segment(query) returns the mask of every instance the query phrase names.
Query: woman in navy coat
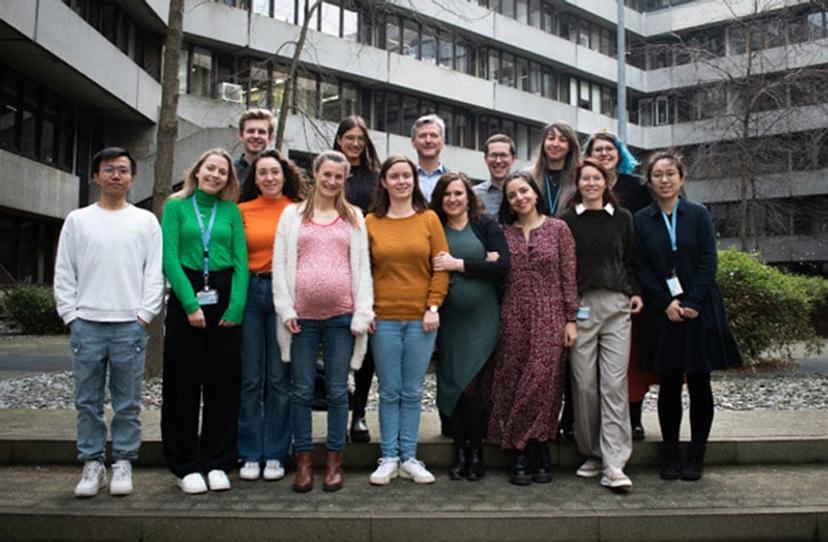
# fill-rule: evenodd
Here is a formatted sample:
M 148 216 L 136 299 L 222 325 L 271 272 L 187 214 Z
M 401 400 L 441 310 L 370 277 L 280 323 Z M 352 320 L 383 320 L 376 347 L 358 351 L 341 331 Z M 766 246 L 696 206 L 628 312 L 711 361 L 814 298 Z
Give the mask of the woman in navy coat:
M 710 371 L 743 363 L 728 325 L 721 295 L 715 280 L 717 261 L 716 237 L 710 216 L 703 206 L 679 198 L 685 179 L 685 168 L 679 155 L 671 152 L 660 152 L 651 157 L 646 168 L 647 179 L 655 198 L 654 202 L 637 213 L 634 219 L 636 243 L 636 274 L 645 295 L 645 322 L 639 362 L 642 369 L 659 371 L 658 413 L 663 439 L 661 478 L 697 480 L 701 477 L 705 447 L 713 420 L 714 406 L 710 381 Z M 688 446 L 686 461 L 680 462 L 679 433 L 682 415 L 681 389 L 686 379 L 690 396 L 691 441 Z

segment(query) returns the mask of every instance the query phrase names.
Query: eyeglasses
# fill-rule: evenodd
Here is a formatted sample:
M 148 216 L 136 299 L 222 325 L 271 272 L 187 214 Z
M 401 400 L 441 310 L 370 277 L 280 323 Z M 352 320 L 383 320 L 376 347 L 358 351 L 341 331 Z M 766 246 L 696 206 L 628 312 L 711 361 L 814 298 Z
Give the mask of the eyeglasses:
M 593 154 L 612 154 L 618 150 L 612 145 L 600 146 L 602 147 L 595 146 L 591 149 Z
M 510 154 L 506 153 L 490 153 L 486 155 L 487 159 L 494 161 L 503 161 L 508 160 L 511 156 Z
M 101 172 L 107 175 L 112 175 L 116 173 L 122 176 L 125 176 L 131 173 L 131 169 L 125 166 L 117 167 L 107 166 L 100 169 Z

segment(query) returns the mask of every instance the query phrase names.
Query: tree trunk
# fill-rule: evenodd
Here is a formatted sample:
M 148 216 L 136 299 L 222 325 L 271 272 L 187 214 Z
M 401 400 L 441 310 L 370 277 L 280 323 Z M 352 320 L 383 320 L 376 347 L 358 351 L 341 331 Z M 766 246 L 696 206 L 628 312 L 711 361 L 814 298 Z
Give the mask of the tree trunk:
M 313 13 L 319 8 L 322 0 L 316 0 L 308 10 L 305 16 L 298 40 L 295 47 L 285 84 L 285 88 L 279 110 L 278 117 L 278 122 L 274 145 L 276 149 L 282 150 L 284 142 L 284 135 L 290 103 L 292 100 L 292 89 L 294 85 L 295 79 L 300 57 L 306 40 L 309 24 L 312 18 Z
M 175 145 L 177 134 L 177 109 L 179 93 L 178 69 L 182 43 L 183 27 L 184 0 L 170 0 L 168 27 L 164 45 L 164 61 L 162 77 L 162 98 L 157 135 L 157 144 L 152 201 L 152 210 L 160 221 L 165 201 L 170 193 L 173 177 L 173 164 Z M 161 376 L 163 364 L 163 325 L 165 310 L 160 313 L 149 325 L 149 338 L 146 355 L 145 378 Z

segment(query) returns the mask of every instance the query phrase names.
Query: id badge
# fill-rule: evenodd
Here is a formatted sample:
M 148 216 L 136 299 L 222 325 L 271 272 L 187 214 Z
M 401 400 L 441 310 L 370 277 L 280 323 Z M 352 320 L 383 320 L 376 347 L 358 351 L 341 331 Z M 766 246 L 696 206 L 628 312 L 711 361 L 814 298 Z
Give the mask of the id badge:
M 201 306 L 208 305 L 213 305 L 218 303 L 219 299 L 217 290 L 213 289 L 204 289 L 206 290 L 201 290 L 196 293 L 197 300 Z
M 581 306 L 577 308 L 576 317 L 576 321 L 585 321 L 589 319 L 590 315 L 590 307 L 585 306 Z
M 668 288 L 670 292 L 672 297 L 677 297 L 684 293 L 680 282 L 678 277 L 675 274 L 666 280 Z

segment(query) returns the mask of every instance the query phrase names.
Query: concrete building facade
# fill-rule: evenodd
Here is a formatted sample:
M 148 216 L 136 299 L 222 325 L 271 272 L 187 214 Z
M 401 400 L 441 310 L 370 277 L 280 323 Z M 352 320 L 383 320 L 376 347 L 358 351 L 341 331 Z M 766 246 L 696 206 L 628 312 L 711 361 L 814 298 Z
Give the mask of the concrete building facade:
M 286 148 L 301 163 L 331 144 L 338 119 L 353 112 L 365 116 L 381 156 L 397 152 L 413 154 L 407 134 L 415 117 L 430 112 L 439 114 L 447 123 L 445 164 L 481 180 L 487 175 L 480 148 L 490 134 L 504 131 L 515 139 L 521 164 L 532 160 L 544 123 L 564 119 L 585 136 L 600 129 L 617 130 L 617 5 L 612 0 L 324 0 L 313 13 L 287 124 Z M 750 167 L 751 206 L 772 202 L 773 220 L 757 210 L 751 223 L 751 243 L 772 263 L 810 262 L 823 271 L 828 258 L 828 220 L 821 218 L 828 194 L 828 93 L 801 92 L 806 80 L 824 89 L 828 62 L 828 14 L 804 0 L 629 0 L 625 1 L 628 143 L 642 159 L 651 150 L 674 146 L 683 149 L 692 163 L 687 195 L 710 206 L 724 244 L 736 237 L 733 219 L 740 202 L 737 150 L 740 135 L 733 122 L 744 109 L 738 83 L 760 74 L 763 88 L 775 88 L 772 98 L 757 95 L 758 107 L 750 109 L 750 141 L 764 142 L 762 159 Z M 150 197 L 161 89 L 162 44 L 168 18 L 168 2 L 161 0 L 10 0 L 0 3 L 0 255 L 0 282 L 49 282 L 57 233 L 65 214 L 95 197 L 87 179 L 90 156 L 105 145 L 125 145 L 139 157 L 139 175 L 130 199 L 139 203 Z M 247 105 L 278 109 L 284 95 L 288 63 L 311 0 L 187 0 L 180 70 L 179 134 L 174 171 L 181 173 L 206 147 L 223 146 L 238 156 L 237 119 Z

